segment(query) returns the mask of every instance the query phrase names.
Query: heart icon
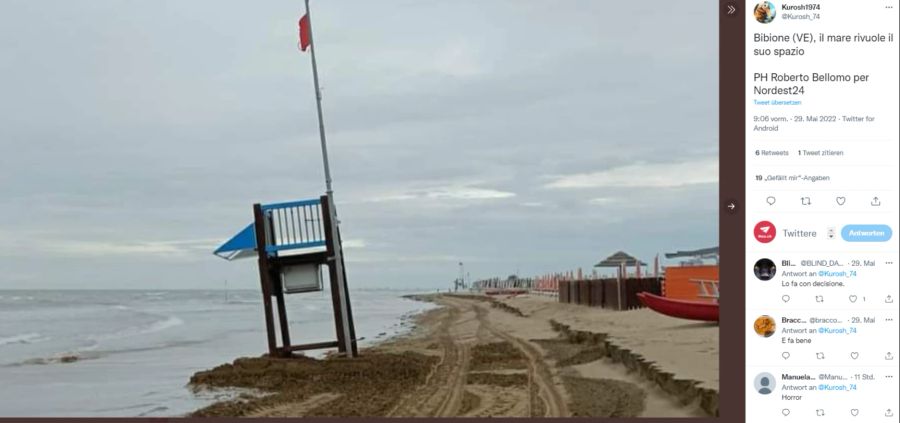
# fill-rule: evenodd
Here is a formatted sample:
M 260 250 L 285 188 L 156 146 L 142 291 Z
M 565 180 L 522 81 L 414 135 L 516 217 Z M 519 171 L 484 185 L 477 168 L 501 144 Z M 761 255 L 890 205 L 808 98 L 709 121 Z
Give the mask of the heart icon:
M 788 416 L 790 414 L 790 410 L 786 408 L 782 410 L 782 414 L 785 416 Z
M 851 295 L 850 294 L 849 299 L 851 303 L 855 303 L 857 300 L 857 296 L 855 295 Z
M 857 352 L 851 352 L 850 357 L 855 360 L 859 357 L 859 353 Z
M 784 352 L 783 351 L 782 356 L 785 360 L 789 358 L 790 358 L 790 353 L 788 352 Z
M 859 414 L 859 410 L 857 409 L 852 409 L 851 408 L 850 413 L 853 416 L 857 416 Z
M 846 197 L 836 197 L 836 201 L 838 205 L 844 205 L 846 201 Z
M 776 198 L 773 196 L 769 196 L 768 198 L 767 196 L 766 202 L 770 205 L 774 205 L 776 201 Z
M 782 297 L 782 301 L 786 303 L 790 301 L 791 297 L 788 295 L 783 295 Z

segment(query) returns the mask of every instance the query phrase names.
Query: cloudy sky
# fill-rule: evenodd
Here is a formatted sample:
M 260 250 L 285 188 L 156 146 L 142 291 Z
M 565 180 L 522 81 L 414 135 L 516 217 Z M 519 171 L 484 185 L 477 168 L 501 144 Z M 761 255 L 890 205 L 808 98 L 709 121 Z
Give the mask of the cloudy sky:
M 313 0 L 313 18 L 336 195 L 346 243 L 349 282 L 356 287 L 447 287 L 463 261 L 472 278 L 583 269 L 619 249 L 649 260 L 657 253 L 717 245 L 717 23 L 715 2 L 685 10 L 683 2 L 610 2 L 595 0 Z M 209 288 L 258 286 L 255 261 L 224 262 L 210 251 L 252 220 L 251 203 L 316 197 L 324 191 L 309 55 L 298 52 L 296 21 L 302 13 L 302 1 L 127 0 L 57 1 L 2 0 L 0 39 L 0 288 Z

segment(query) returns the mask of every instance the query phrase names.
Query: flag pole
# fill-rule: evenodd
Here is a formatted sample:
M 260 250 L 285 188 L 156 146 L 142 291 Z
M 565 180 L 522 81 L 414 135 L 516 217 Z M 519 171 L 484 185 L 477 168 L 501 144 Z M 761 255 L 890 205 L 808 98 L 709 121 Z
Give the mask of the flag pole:
M 328 202 L 328 208 L 332 224 L 331 236 L 334 241 L 335 248 L 334 265 L 336 270 L 338 294 L 340 304 L 341 320 L 345 352 L 348 357 L 353 357 L 352 339 L 350 333 L 345 287 L 342 251 L 342 245 L 339 235 L 337 214 L 333 194 L 332 181 L 328 156 L 322 106 L 322 97 L 319 82 L 316 59 L 316 49 L 313 36 L 312 23 L 309 5 L 309 0 L 305 0 L 306 12 L 311 59 L 318 118 L 319 131 L 323 161 L 326 186 L 326 195 Z

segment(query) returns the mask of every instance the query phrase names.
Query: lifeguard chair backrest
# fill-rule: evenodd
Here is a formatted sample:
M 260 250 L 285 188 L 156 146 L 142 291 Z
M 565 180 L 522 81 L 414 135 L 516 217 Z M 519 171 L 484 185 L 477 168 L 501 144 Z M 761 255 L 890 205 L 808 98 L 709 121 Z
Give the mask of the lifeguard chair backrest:
M 326 234 L 324 229 L 323 212 L 321 199 L 312 199 L 260 205 L 266 219 L 265 225 L 267 242 L 266 250 L 271 256 L 282 251 L 312 249 L 326 246 Z M 234 260 L 242 258 L 257 257 L 254 223 L 251 223 L 215 250 L 214 254 L 227 260 Z
M 320 199 L 313 199 L 263 205 L 260 207 L 266 217 L 267 244 L 266 251 L 271 253 L 288 250 L 299 250 L 326 246 L 326 237 L 322 214 L 322 205 Z

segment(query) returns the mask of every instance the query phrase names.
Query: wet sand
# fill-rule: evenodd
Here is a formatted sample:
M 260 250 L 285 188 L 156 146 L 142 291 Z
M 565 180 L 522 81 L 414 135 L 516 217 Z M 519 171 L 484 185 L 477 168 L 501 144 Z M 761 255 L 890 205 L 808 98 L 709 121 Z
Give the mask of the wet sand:
M 643 416 L 687 417 L 714 414 L 715 410 L 701 404 L 697 393 L 678 395 L 677 385 L 664 386 L 639 367 L 631 366 L 605 335 L 588 336 L 567 324 L 568 312 L 577 315 L 599 311 L 572 305 L 560 305 L 562 309 L 545 314 L 557 304 L 544 298 L 526 296 L 500 299 L 445 294 L 422 296 L 418 300 L 431 301 L 443 306 L 417 316 L 415 329 L 410 334 L 362 351 L 359 358 L 351 360 L 339 357 L 316 360 L 309 358 L 286 359 L 246 358 L 194 375 L 190 382 L 195 386 L 251 388 L 270 393 L 216 404 L 194 412 L 194 416 L 398 416 L 421 417 L 474 416 L 486 417 Z

